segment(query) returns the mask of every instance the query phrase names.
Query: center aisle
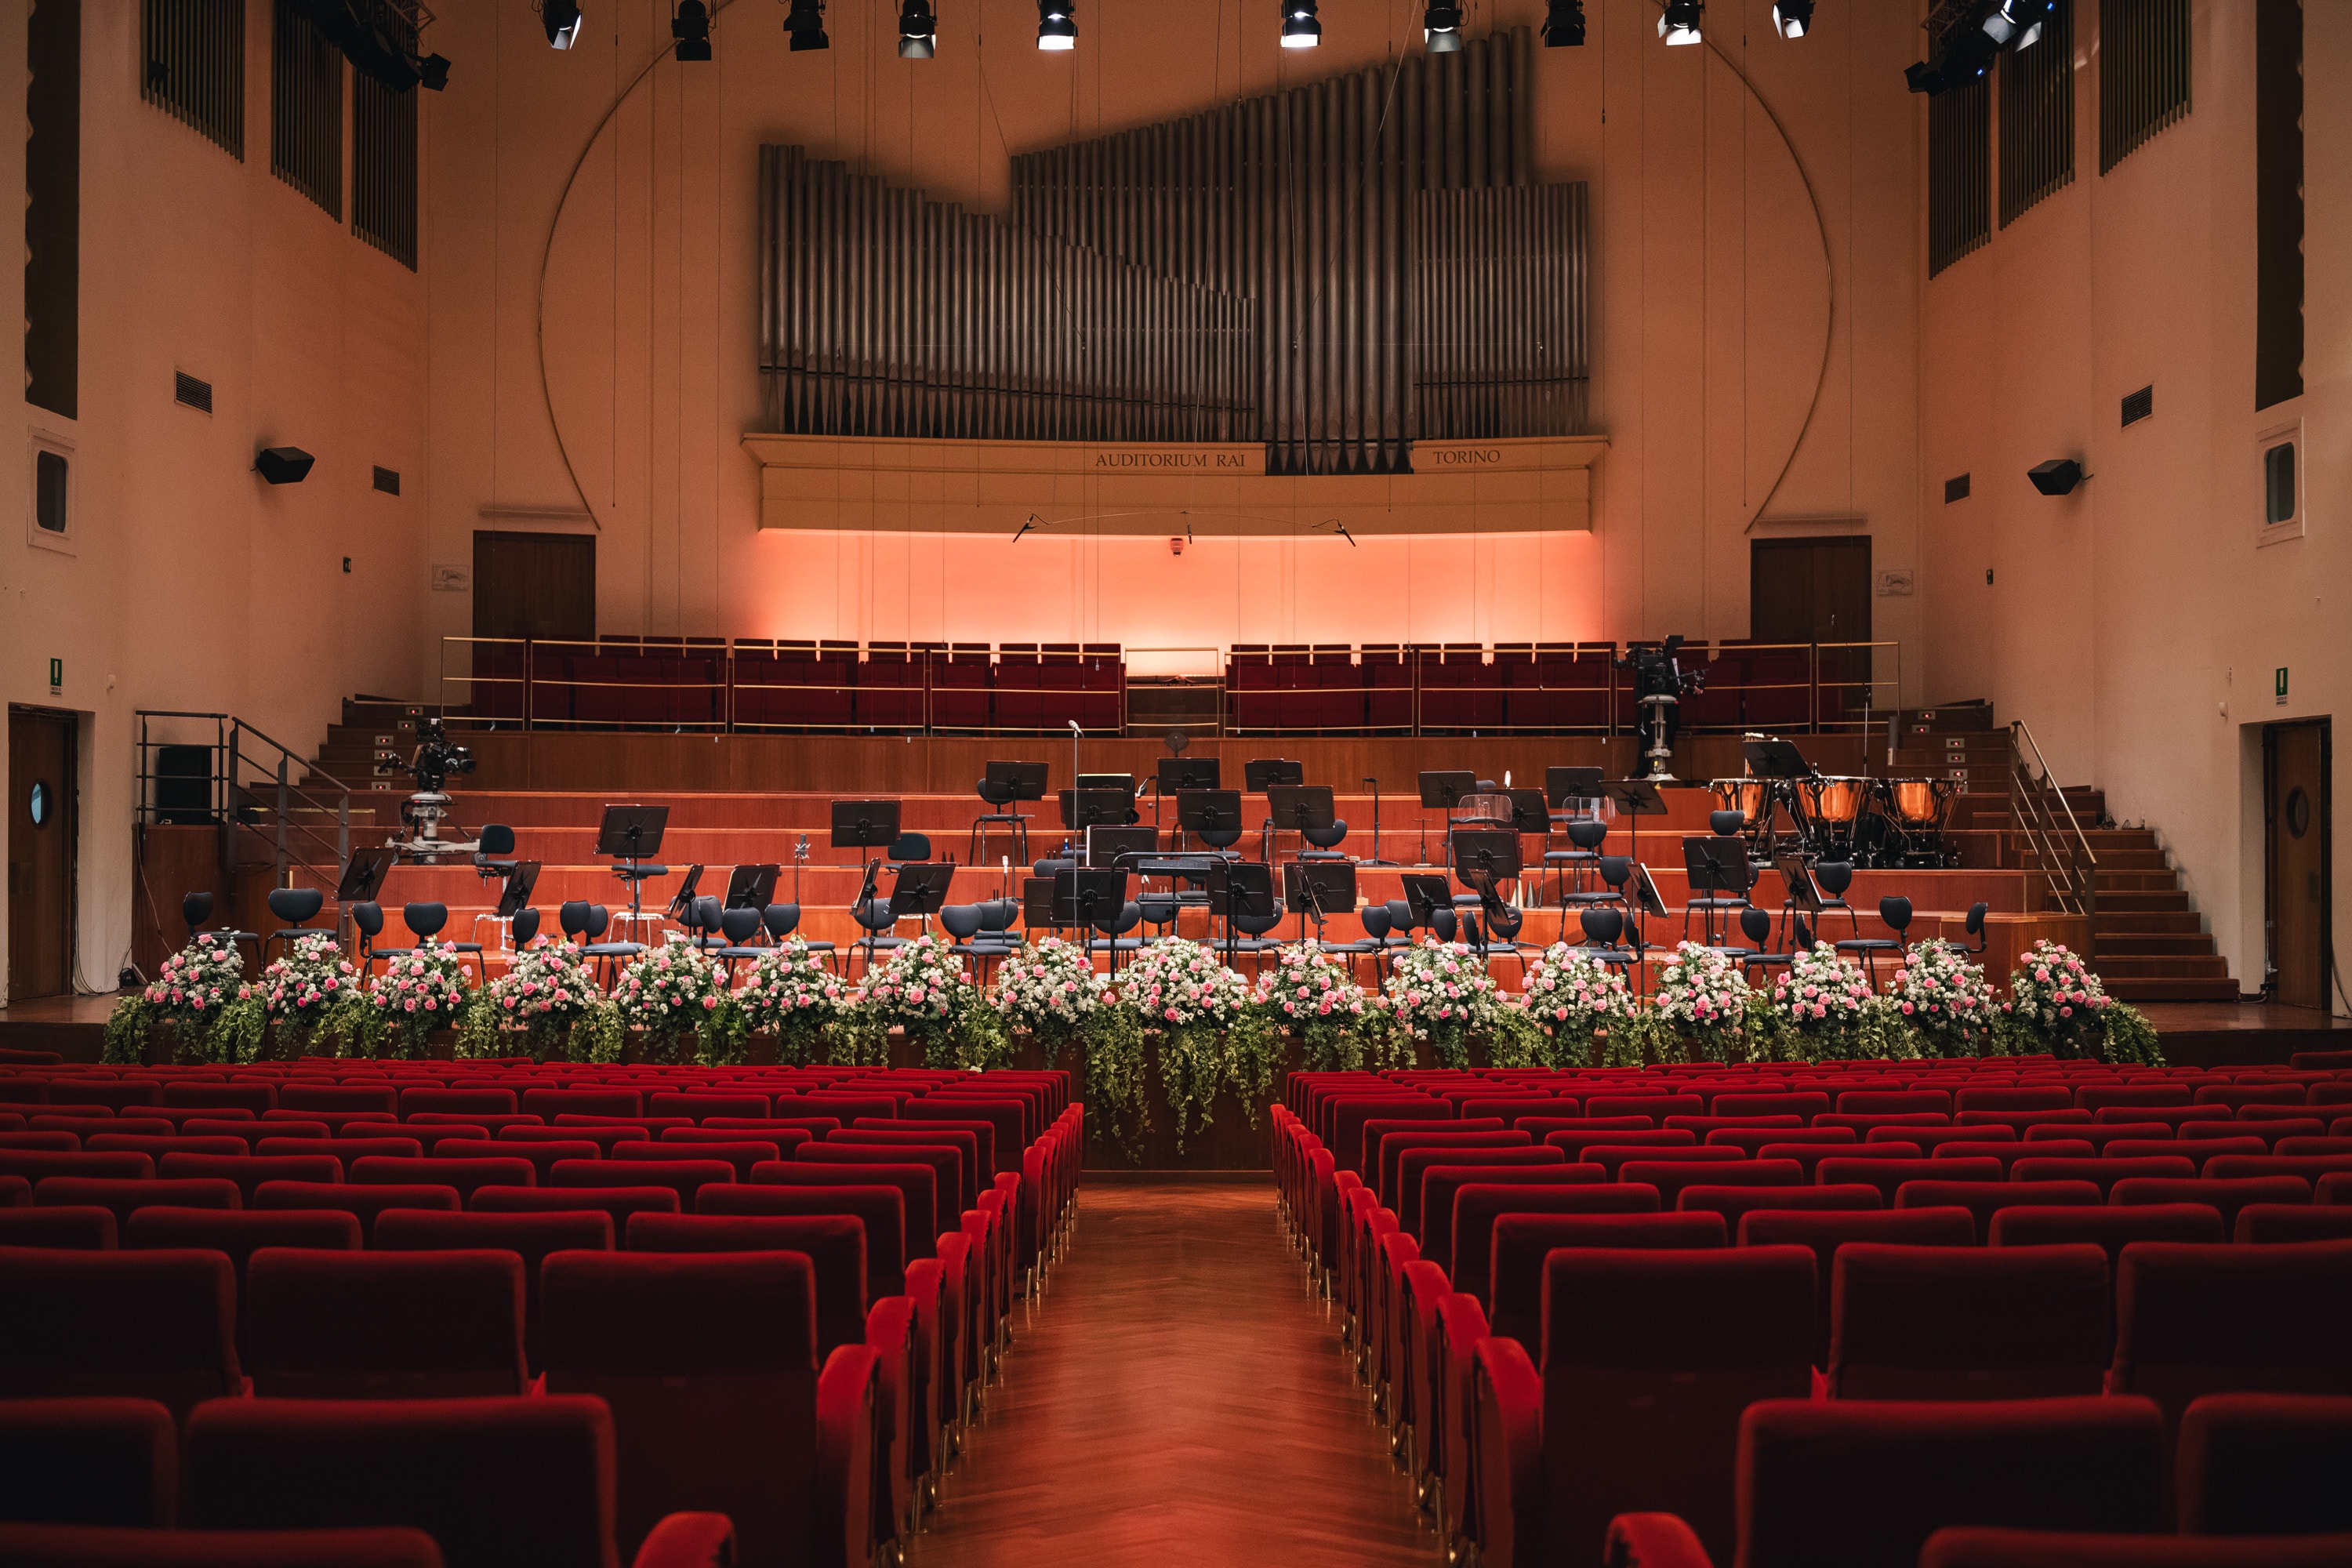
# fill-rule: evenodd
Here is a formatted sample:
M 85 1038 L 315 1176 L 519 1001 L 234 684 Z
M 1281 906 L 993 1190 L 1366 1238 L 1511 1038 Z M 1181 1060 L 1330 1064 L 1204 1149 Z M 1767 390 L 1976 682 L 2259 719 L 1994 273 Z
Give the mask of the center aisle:
M 941 1568 L 1261 1564 L 1295 1568 L 1425 1568 L 1441 1555 L 1435 1535 L 1419 1527 L 1363 1394 L 1349 1381 L 1328 1310 L 1307 1296 L 1303 1269 L 1280 1237 L 1272 1185 L 1170 1184 L 1081 1184 L 1075 1234 L 1031 1320 L 1017 1331 L 1003 1375 L 908 1563 Z

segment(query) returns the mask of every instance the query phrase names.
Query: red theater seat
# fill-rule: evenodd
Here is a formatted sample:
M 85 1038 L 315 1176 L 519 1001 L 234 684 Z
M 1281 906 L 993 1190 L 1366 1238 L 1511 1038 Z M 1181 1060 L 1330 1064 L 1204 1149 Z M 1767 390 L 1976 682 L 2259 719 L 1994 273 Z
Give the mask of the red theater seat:
M 1843 1246 L 1853 1243 L 1879 1243 L 1913 1247 L 1972 1247 L 1976 1243 L 1973 1216 L 1964 1208 L 1921 1208 L 1882 1211 L 1753 1211 L 1738 1216 L 1736 1236 L 1738 1246 L 1799 1245 L 1811 1247 L 1816 1257 L 1813 1364 L 1826 1367 L 1832 1316 L 1832 1300 L 1835 1258 Z
M 262 1211 L 340 1211 L 355 1216 L 364 1241 L 371 1237 L 377 1219 L 386 1212 L 412 1209 L 454 1211 L 462 1207 L 456 1188 L 424 1184 L 372 1184 L 272 1181 L 264 1183 L 256 1192 L 251 1208 Z
M 157 1400 L 183 1419 L 198 1401 L 238 1393 L 241 1375 L 236 1347 L 236 1281 L 228 1258 L 212 1250 L 81 1251 L 0 1247 L 0 1398 L 106 1394 Z
M 2099 1394 L 2111 1355 L 2107 1259 L 2098 1247 L 2087 1245 L 1988 1248 L 1853 1243 L 1838 1249 L 1833 1265 L 1828 1387 L 1832 1398 L 1898 1400 L 1999 1400 Z
M 522 1393 L 529 1384 L 523 1350 L 526 1296 L 521 1258 L 505 1250 L 456 1249 L 422 1252 L 358 1252 L 266 1248 L 253 1254 L 247 1269 L 247 1331 L 256 1394 L 318 1399 L 430 1399 Z
M 210 1531 L 35 1524 L 0 1524 L 0 1560 L 16 1568 L 445 1568 L 445 1558 L 432 1537 L 420 1531 L 397 1527 L 317 1531 Z
M 863 1229 L 866 1273 L 865 1294 L 869 1300 L 904 1292 L 906 1277 L 904 1192 L 897 1186 L 785 1185 L 763 1184 L 708 1186 L 698 1194 L 697 1215 L 711 1216 L 845 1216 L 857 1221 Z
M 381 1252 L 461 1249 L 498 1249 L 515 1253 L 524 1268 L 526 1363 L 533 1376 L 541 1371 L 541 1268 L 546 1256 L 560 1250 L 610 1250 L 615 1243 L 613 1216 L 600 1210 L 530 1213 L 443 1212 L 404 1208 L 379 1215 L 373 1227 L 373 1246 Z
M 866 1234 L 860 1220 L 847 1215 L 684 1215 L 646 1214 L 632 1215 L 625 1241 L 629 1251 L 656 1253 L 790 1252 L 806 1256 L 812 1263 L 818 1355 L 821 1359 L 841 1345 L 864 1342 L 868 1298 Z
M 1468 1294 L 1484 1310 L 1491 1310 L 1493 1241 L 1496 1225 L 1505 1215 L 1658 1214 L 1659 1196 L 1654 1187 L 1609 1184 L 1529 1187 L 1519 1179 L 1531 1173 L 1517 1172 L 1503 1182 L 1472 1184 L 1458 1188 L 1455 1194 L 1453 1262 L 1448 1274 L 1455 1289 Z M 1569 1166 L 1558 1170 L 1575 1171 L 1583 1167 Z
M 0 1247 L 52 1247 L 84 1250 L 108 1250 L 117 1247 L 120 1230 L 115 1211 L 105 1205 L 0 1207 Z M 51 1182 L 72 1180 L 68 1178 L 49 1178 Z
M 2352 1398 L 2285 1394 L 2208 1394 L 2190 1403 L 2181 1419 L 2178 1436 L 2177 1487 L 2180 1528 L 2186 1533 L 2234 1536 L 2352 1533 L 2352 1490 L 2344 1481 L 2352 1469 Z
M 1895 1207 L 1967 1207 L 1975 1217 L 1979 1243 L 1988 1236 L 1991 1215 L 2009 1206 L 2098 1205 L 2104 1199 L 2096 1184 L 2082 1181 L 2018 1182 L 1965 1180 L 1913 1180 L 1897 1187 Z
M 2256 1247 L 2138 1242 L 2125 1247 L 2117 1278 L 2117 1328 L 2111 1391 L 2147 1395 L 2175 1422 L 2191 1400 L 2210 1393 L 2352 1394 L 2352 1340 L 2315 1328 L 2336 1321 L 2352 1292 L 2352 1241 L 2318 1241 Z
M 1993 1525 L 2096 1531 L 2156 1531 L 2166 1528 L 2164 1438 L 2160 1415 L 2147 1401 L 2126 1398 L 2069 1398 L 1974 1403 L 1769 1400 L 1752 1405 L 1742 1419 L 1739 1441 L 1738 1563 L 1744 1568 L 1882 1568 L 1911 1563 L 1934 1531 L 1952 1525 Z
M 122 1397 L 0 1399 L 0 1520 L 25 1522 L 152 1528 L 172 1525 L 177 1510 L 177 1438 L 171 1411 L 152 1400 Z M 0 1562 L 19 1562 L 0 1546 Z
M 115 1215 L 120 1227 L 136 1211 L 152 1205 L 233 1210 L 243 1206 L 238 1187 L 231 1181 L 202 1178 L 127 1179 L 52 1177 L 44 1179 L 36 1189 L 36 1204 L 108 1207 Z
M 330 1209 L 279 1211 L 148 1207 L 131 1214 L 122 1235 L 123 1247 L 135 1249 L 207 1248 L 226 1255 L 236 1273 L 239 1305 L 237 1342 L 241 1364 L 247 1362 L 243 1308 L 247 1265 L 254 1252 L 269 1247 L 356 1250 L 363 1245 L 362 1226 L 358 1215 Z
M 2246 1539 L 2002 1530 L 1992 1528 L 1957 1528 L 1939 1531 L 1921 1552 L 1917 1568 L 2336 1568 L 2352 1560 L 2352 1534 Z
M 1727 1233 L 1720 1215 L 1713 1214 L 1632 1213 L 1591 1215 L 1506 1215 L 1496 1221 L 1493 1234 L 1489 1316 L 1493 1332 L 1539 1347 L 1542 1343 L 1546 1258 L 1557 1249 L 1719 1249 L 1727 1246 Z
M 617 1236 L 625 1233 L 628 1216 L 636 1212 L 682 1212 L 676 1188 L 665 1186 L 534 1187 L 492 1187 L 478 1188 L 467 1212 L 508 1213 L 604 1211 L 611 1219 Z

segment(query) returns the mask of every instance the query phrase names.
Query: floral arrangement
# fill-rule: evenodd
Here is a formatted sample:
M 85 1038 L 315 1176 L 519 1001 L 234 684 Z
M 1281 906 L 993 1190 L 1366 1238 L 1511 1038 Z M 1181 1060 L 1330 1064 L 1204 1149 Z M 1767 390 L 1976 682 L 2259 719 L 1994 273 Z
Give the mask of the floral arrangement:
M 689 1040 L 698 1043 L 705 1054 L 722 1058 L 732 1055 L 743 1032 L 741 1013 L 734 1007 L 719 964 L 702 950 L 672 931 L 667 940 L 628 961 L 616 978 L 612 995 L 625 1026 L 645 1031 L 648 1054 L 656 1059 L 683 1060 Z
M 1179 1150 L 1196 1110 L 1203 1126 L 1210 1121 L 1209 1107 L 1220 1087 L 1231 1079 L 1254 1088 L 1261 1077 L 1270 1083 L 1273 1027 L 1258 1019 L 1243 1027 L 1252 996 L 1250 984 L 1198 942 L 1172 937 L 1147 945 L 1117 977 L 1113 995 L 1137 1011 L 1142 1027 L 1160 1034 L 1160 1063 L 1167 1100 L 1176 1116 Z
M 750 1032 L 771 1034 L 777 1041 L 779 1060 L 802 1065 L 822 1060 L 824 1031 L 850 1003 L 847 988 L 804 941 L 795 938 L 760 955 L 734 996 Z
M 1397 1026 L 1430 1042 L 1433 1055 L 1442 1066 L 1460 1068 L 1468 1066 L 1467 1037 L 1472 1030 L 1490 1025 L 1497 1015 L 1497 990 L 1479 958 L 1427 938 L 1395 953 L 1385 991 Z
M 504 973 L 489 984 L 458 1043 L 461 1056 L 490 1056 L 504 1050 L 501 1037 L 520 1031 L 526 1053 L 537 1059 L 617 1060 L 623 1026 L 618 1010 L 603 996 L 580 947 L 541 936 L 515 954 Z
M 992 1010 L 981 1007 L 979 992 L 965 975 L 961 957 L 937 936 L 927 933 L 888 951 L 886 960 L 867 971 L 864 982 L 864 1005 L 883 1026 L 898 1026 L 921 1045 L 926 1063 L 931 1067 L 991 1065 L 990 1057 L 1001 1057 L 1004 1030 Z
M 1090 1016 L 1104 1005 L 1106 985 L 1079 945 L 1058 937 L 1048 937 L 1016 949 L 1001 963 L 990 999 L 1008 1027 L 1025 1029 L 1036 1039 L 1049 1059 L 1057 1058 L 1070 1044 L 1081 1038 Z
M 1580 947 L 1560 941 L 1528 963 L 1520 1002 L 1529 1018 L 1545 1031 L 1551 1043 L 1549 1066 L 1583 1067 L 1594 1058 L 1595 1037 L 1633 1016 L 1634 1000 L 1622 966 L 1601 962 Z
M 1941 939 L 1927 939 L 1913 947 L 1902 968 L 1890 981 L 1886 994 L 1929 1055 L 1950 1056 L 1982 1054 L 1990 1040 L 2000 1010 L 1981 967 L 1971 962 L 1965 949 Z
M 1659 971 L 1654 994 L 1654 1010 L 1660 1018 L 1674 1026 L 1688 1040 L 1693 1055 L 1704 1059 L 1727 1060 L 1745 1052 L 1743 1033 L 1749 992 L 1736 963 L 1721 952 L 1685 941 L 1677 945 L 1673 958 Z
M 149 1030 L 158 1023 L 173 1027 L 179 1060 L 230 1063 L 251 1060 L 258 1051 L 265 1015 L 254 987 L 245 979 L 243 956 L 234 942 L 209 931 L 196 933 L 184 949 L 164 961 L 155 979 L 135 998 L 124 998 L 110 1016 L 103 1037 L 103 1058 L 110 1062 L 140 1061 Z
M 295 1055 L 299 1046 L 357 1044 L 361 1036 L 373 1032 L 376 1020 L 361 977 L 331 932 L 319 930 L 300 936 L 264 971 L 259 991 L 268 1020 L 279 1037 L 279 1054 Z
M 1852 1056 L 1855 1033 L 1874 994 L 1870 982 L 1855 965 L 1841 958 L 1831 943 L 1816 942 L 1812 947 L 1796 951 L 1775 982 L 1767 1005 L 1799 1039 L 1795 1055 L 1819 1059 Z
M 428 1036 L 436 1030 L 459 1028 L 469 996 L 463 968 L 454 945 L 427 939 L 421 940 L 410 954 L 387 960 L 387 968 L 373 978 L 368 994 L 392 1042 L 407 1057 L 420 1057 Z
M 1252 990 L 1253 1004 L 1300 1038 L 1309 1070 L 1356 1070 L 1363 1065 L 1364 1045 L 1361 1029 L 1370 1001 L 1346 962 L 1316 946 L 1301 944 L 1280 948 L 1274 967 L 1261 972 Z
M 2105 1034 L 2100 1016 L 2112 1005 L 2097 975 L 2065 946 L 2044 939 L 2034 942 L 2010 977 L 2011 998 L 2005 1008 L 2013 1020 L 2039 1037 L 2058 1058 L 2095 1055 Z

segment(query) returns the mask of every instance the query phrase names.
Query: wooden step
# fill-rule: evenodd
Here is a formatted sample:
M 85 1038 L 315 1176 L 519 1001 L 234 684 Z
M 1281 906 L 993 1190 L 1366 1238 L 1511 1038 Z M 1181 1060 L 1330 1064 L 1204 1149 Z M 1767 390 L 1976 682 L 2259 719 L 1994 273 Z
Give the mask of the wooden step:
M 2110 957 L 2211 956 L 2215 951 L 2211 936 L 2201 933 L 2150 933 L 2119 932 L 2105 930 L 2103 921 L 2097 933 L 2096 949 L 2102 962 Z
M 2192 934 L 2201 931 L 2201 918 L 2192 910 L 2165 911 L 2116 910 L 2109 909 L 2107 899 L 2102 898 L 2097 911 L 2096 927 L 2103 943 L 2110 935 L 2157 934 Z
M 2151 957 L 2129 955 L 2110 956 L 2101 948 L 2094 964 L 2103 980 L 2116 978 L 2122 979 L 2178 977 L 2209 979 L 2228 977 L 2227 962 L 2218 955 Z
M 2134 1003 L 2155 1001 L 2237 1001 L 2241 995 L 2236 981 L 2231 978 L 2141 977 L 2107 977 L 2102 973 L 2103 984 L 2108 994 L 2118 1000 Z
M 2102 886 L 2097 896 L 2097 912 L 2103 918 L 2111 913 L 2141 912 L 2189 912 L 2191 909 L 2188 894 L 2179 889 L 2147 890 L 2109 890 Z

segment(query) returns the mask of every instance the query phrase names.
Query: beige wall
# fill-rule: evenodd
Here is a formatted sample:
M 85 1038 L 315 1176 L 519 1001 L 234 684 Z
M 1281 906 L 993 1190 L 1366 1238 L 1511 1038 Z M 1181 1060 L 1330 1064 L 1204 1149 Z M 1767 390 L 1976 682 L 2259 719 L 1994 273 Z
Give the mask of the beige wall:
M 2075 181 L 1925 287 L 1922 323 L 1923 576 L 1927 700 L 1990 696 L 2002 718 L 2024 718 L 2066 780 L 2103 785 L 2112 815 L 2158 828 L 2244 990 L 2260 984 L 2263 962 L 2260 726 L 2352 710 L 2352 560 L 2343 521 L 2352 489 L 2352 7 L 2305 4 L 2306 337 L 2303 397 L 2258 413 L 2254 407 L 2253 7 L 2250 0 L 2196 0 L 2191 112 L 2103 176 L 2098 175 L 2095 5 L 2077 5 Z M 2308 536 L 2261 547 L 2258 433 L 2302 419 Z M 2036 461 L 2074 455 L 2095 477 L 2064 500 L 2041 498 L 2023 477 Z M 2120 397 L 2152 383 L 2156 416 L 2121 428 Z M 1943 506 L 1942 481 L 1971 472 L 1971 498 Z M 2352 884 L 2337 858 L 2333 906 L 2352 910 Z M 2273 703 L 2273 669 L 2291 668 L 2290 701 Z
M 269 173 L 268 0 L 247 0 L 245 161 L 140 100 L 138 5 L 83 0 L 79 417 L 64 421 L 16 399 L 12 418 L 72 441 L 77 536 L 69 555 L 26 544 L 31 455 L 21 440 L 0 489 L 9 523 L 0 533 L 0 691 L 8 700 L 82 713 L 79 971 L 105 990 L 130 948 L 135 709 L 230 711 L 308 754 L 352 690 L 413 692 L 424 568 L 425 301 L 424 282 Z M 23 124 L 26 0 L 0 0 L 0 123 Z M 299 445 L 319 459 L 305 483 L 273 489 L 249 471 L 258 447 Z M 216 401 L 209 416 L 173 404 L 175 368 L 212 382 Z M 23 190 L 23 137 L 0 137 L 0 189 Z M 0 267 L 0 319 L 21 319 L 21 268 Z M 373 465 L 403 473 L 398 500 L 371 490 Z M 64 658 L 64 686 L 53 694 L 46 679 L 50 657 Z
M 1026 0 L 959 0 L 941 8 L 939 58 L 904 63 L 890 52 L 889 5 L 832 8 L 829 52 L 789 55 L 774 6 L 744 3 L 719 14 L 712 65 L 655 65 L 666 7 L 599 5 L 572 54 L 552 52 L 528 6 L 450 7 L 434 39 L 457 63 L 438 129 L 432 222 L 432 560 L 466 566 L 476 528 L 545 526 L 599 533 L 599 625 L 604 631 L 1003 640 L 1099 637 L 1136 644 L 1747 635 L 1748 530 L 1783 464 L 1790 465 L 1756 533 L 1871 531 L 1879 566 L 1916 565 L 1916 114 L 1899 77 L 1916 43 L 1904 5 L 1824 5 L 1818 33 L 1797 45 L 1772 37 L 1763 0 L 1719 0 L 1709 11 L 1723 55 L 1662 46 L 1649 0 L 1590 0 L 1591 43 L 1537 53 L 1538 153 L 1544 177 L 1590 181 L 1596 259 L 1591 298 L 1595 426 L 1609 437 L 1591 536 L 1205 542 L 1175 559 L 1162 540 L 1032 537 L 1023 542 L 759 531 L 756 468 L 740 441 L 756 425 L 753 168 L 761 142 L 796 142 L 940 195 L 1003 211 L 1010 153 L 1141 122 L 1378 60 L 1420 41 L 1409 8 L 1328 0 L 1324 47 L 1303 59 L 1275 48 L 1272 13 L 1243 1 L 1088 9 L 1075 56 L 1040 55 Z M 438 669 L 436 637 L 470 629 L 466 595 L 432 595 L 421 674 Z M 1879 599 L 1879 634 L 1916 645 L 1917 599 Z M 1539 21 L 1536 0 L 1472 9 L 1471 30 Z M 1785 122 L 1800 169 L 1764 106 Z

